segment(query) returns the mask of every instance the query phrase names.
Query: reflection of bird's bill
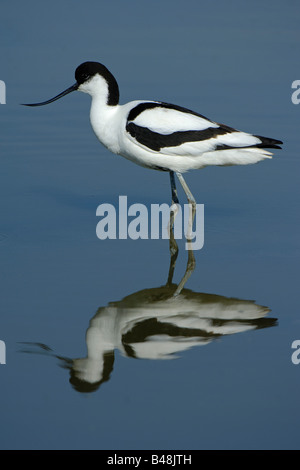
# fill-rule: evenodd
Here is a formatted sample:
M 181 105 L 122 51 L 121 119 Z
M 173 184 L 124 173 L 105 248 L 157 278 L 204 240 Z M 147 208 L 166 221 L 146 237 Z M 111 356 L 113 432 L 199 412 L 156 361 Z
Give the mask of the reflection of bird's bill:
M 181 353 L 193 347 L 205 345 L 222 336 L 240 333 L 260 328 L 267 328 L 276 325 L 276 319 L 266 317 L 270 309 L 250 301 L 210 294 L 194 292 L 183 288 L 178 296 L 173 296 L 178 286 L 170 284 L 159 288 L 145 289 L 130 295 L 119 301 L 111 302 L 105 307 L 100 307 L 91 321 L 86 333 L 87 356 L 83 358 L 73 359 L 64 358 L 56 355 L 46 345 L 36 344 L 43 354 L 51 354 L 59 359 L 62 366 L 70 370 L 70 382 L 75 389 L 81 392 L 91 392 L 99 388 L 101 384 L 109 379 L 113 369 L 115 349 L 119 350 L 123 355 L 134 358 L 158 360 L 174 359 Z
M 88 354 L 86 358 L 74 360 L 71 374 L 73 386 L 80 387 L 80 383 L 87 385 L 100 384 L 109 378 L 111 372 L 108 363 L 113 367 L 112 357 L 116 348 L 124 355 L 135 358 L 157 360 L 175 359 L 181 353 L 193 347 L 205 345 L 225 335 L 235 334 L 261 328 L 270 327 L 276 325 L 276 319 L 265 317 L 271 310 L 254 302 L 211 294 L 197 293 L 184 288 L 178 296 L 173 296 L 177 286 L 172 285 L 143 290 L 130 295 L 119 301 L 110 303 L 105 307 L 100 307 L 95 315 L 91 320 L 86 336 Z
M 70 371 L 70 382 L 77 391 L 84 392 L 91 392 L 97 389 L 101 384 L 109 379 L 113 369 L 114 359 L 114 350 L 118 350 L 125 356 L 137 358 L 162 360 L 175 358 L 180 353 L 193 347 L 207 344 L 220 337 L 239 333 L 260 328 L 267 328 L 276 325 L 276 319 L 266 317 L 270 309 L 251 301 L 210 294 L 194 292 L 184 287 L 195 266 L 195 261 L 192 250 L 188 252 L 188 259 L 185 274 L 177 286 L 172 281 L 178 250 L 177 244 L 174 251 L 170 250 L 171 256 L 167 284 L 157 288 L 144 289 L 129 295 L 119 301 L 111 302 L 106 306 L 99 308 L 91 321 L 86 333 L 87 356 L 83 358 L 71 359 L 55 355 L 47 346 L 36 343 L 43 354 L 49 354 L 58 358 L 62 366 Z

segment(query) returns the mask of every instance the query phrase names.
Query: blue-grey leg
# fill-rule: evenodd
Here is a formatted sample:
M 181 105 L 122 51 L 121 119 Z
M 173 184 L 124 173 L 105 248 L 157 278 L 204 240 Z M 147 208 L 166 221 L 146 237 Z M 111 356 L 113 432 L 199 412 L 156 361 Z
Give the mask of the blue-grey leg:
M 188 241 L 189 240 L 191 232 L 196 211 L 196 203 L 195 199 L 185 181 L 181 173 L 175 172 L 178 178 L 187 197 L 189 205 L 190 210 L 189 219 L 189 226 L 187 234 Z M 185 284 L 191 275 L 195 268 L 196 261 L 191 247 L 188 251 L 188 260 L 186 269 L 185 273 L 174 294 L 175 297 L 180 294 Z
M 176 185 L 175 182 L 175 176 L 173 171 L 170 171 L 171 195 L 172 193 L 172 205 L 170 209 L 170 230 L 173 229 L 174 223 L 175 218 L 178 211 L 179 203 Z
M 169 244 L 170 253 L 171 257 L 170 262 L 170 266 L 168 280 L 168 284 L 172 283 L 176 260 L 178 255 L 178 246 L 175 239 L 173 230 L 174 222 L 177 211 L 177 206 L 179 203 L 178 199 L 176 186 L 175 181 L 175 176 L 173 171 L 170 171 L 170 178 L 172 198 L 172 205 L 170 211 L 170 222 L 169 231 L 170 235 Z
M 186 270 L 184 275 L 177 287 L 173 295 L 173 297 L 175 297 L 179 295 L 184 287 L 187 281 L 190 277 L 194 270 L 196 265 L 195 258 L 192 249 L 188 249 L 188 258 Z
M 175 204 L 179 204 L 179 203 L 176 186 L 175 181 L 175 176 L 173 171 L 170 171 L 170 181 L 171 185 L 172 199 L 172 205 Z
M 181 173 L 177 172 L 176 173 L 176 174 L 179 180 L 186 195 L 188 200 L 189 204 L 191 204 L 194 209 L 196 209 L 196 201 L 190 190 L 183 177 Z
M 177 172 L 176 173 L 176 174 L 178 178 L 187 197 L 189 205 L 190 211 L 189 221 L 189 225 L 187 233 L 187 239 L 190 240 L 190 236 L 192 229 L 195 215 L 196 211 L 196 201 L 185 181 L 181 173 Z

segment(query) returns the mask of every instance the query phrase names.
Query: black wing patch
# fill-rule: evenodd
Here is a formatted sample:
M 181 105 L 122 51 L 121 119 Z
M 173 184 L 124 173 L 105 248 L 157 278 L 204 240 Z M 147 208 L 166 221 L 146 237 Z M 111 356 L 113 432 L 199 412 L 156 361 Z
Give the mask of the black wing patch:
M 159 151 L 165 147 L 174 147 L 189 142 L 193 142 L 207 140 L 228 133 L 228 130 L 223 128 L 209 128 L 199 131 L 180 131 L 169 134 L 161 134 L 144 127 L 142 127 L 131 122 L 127 124 L 126 129 L 130 134 L 133 137 L 141 144 L 155 151 Z M 223 149 L 228 147 L 222 144 L 216 146 L 216 149 L 223 148 Z
M 216 138 L 221 135 L 238 131 L 233 128 L 223 124 L 215 123 L 220 127 L 211 127 L 201 130 L 179 131 L 168 134 L 161 134 L 142 126 L 136 125 L 133 121 L 144 111 L 158 107 L 175 110 L 200 117 L 207 120 L 209 125 L 211 121 L 202 115 L 186 108 L 162 102 L 145 102 L 139 104 L 130 111 L 128 116 L 126 128 L 127 132 L 141 144 L 154 151 L 159 151 L 163 148 L 168 147 L 176 147 L 188 142 L 196 142 L 208 140 Z M 244 145 L 239 148 L 252 148 L 250 147 L 279 149 L 282 141 L 256 135 L 255 137 L 259 138 L 261 142 L 254 145 Z M 214 150 L 220 150 L 238 148 L 237 146 L 232 146 L 215 142 Z
M 143 112 L 147 110 L 159 107 L 160 108 L 170 109 L 193 115 L 207 120 L 208 125 L 211 121 L 204 116 L 189 109 L 179 106 L 162 102 L 145 102 L 139 104 L 130 111 L 128 117 L 126 129 L 132 137 L 133 137 L 141 144 L 155 151 L 159 151 L 165 147 L 170 147 L 179 146 L 184 143 L 208 140 L 227 133 L 235 131 L 233 128 L 223 125 L 219 127 L 209 127 L 203 130 L 181 131 L 174 132 L 170 134 L 161 134 L 144 127 L 136 125 L 132 122 Z M 218 144 L 215 149 L 231 148 L 222 144 Z

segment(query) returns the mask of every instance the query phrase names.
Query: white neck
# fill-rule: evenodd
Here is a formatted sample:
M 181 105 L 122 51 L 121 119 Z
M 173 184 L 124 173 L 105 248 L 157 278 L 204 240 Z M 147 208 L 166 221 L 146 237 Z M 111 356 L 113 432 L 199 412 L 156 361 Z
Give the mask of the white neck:
M 102 144 L 108 148 L 111 151 L 118 154 L 120 150 L 118 140 L 118 134 L 119 130 L 118 123 L 115 117 L 120 107 L 119 105 L 113 106 L 108 106 L 105 93 L 99 93 L 99 92 L 92 95 L 92 100 L 90 112 L 90 121 L 95 134 Z

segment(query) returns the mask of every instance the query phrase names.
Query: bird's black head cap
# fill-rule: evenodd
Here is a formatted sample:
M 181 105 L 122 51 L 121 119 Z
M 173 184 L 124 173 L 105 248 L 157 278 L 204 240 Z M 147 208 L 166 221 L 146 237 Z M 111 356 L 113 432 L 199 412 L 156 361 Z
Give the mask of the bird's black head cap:
M 107 81 L 109 93 L 108 100 L 107 104 L 113 106 L 119 104 L 119 88 L 116 80 L 109 70 L 101 63 L 88 61 L 89 62 L 85 62 L 78 66 L 75 72 L 75 77 L 77 82 L 79 86 L 97 74 L 101 75 Z

